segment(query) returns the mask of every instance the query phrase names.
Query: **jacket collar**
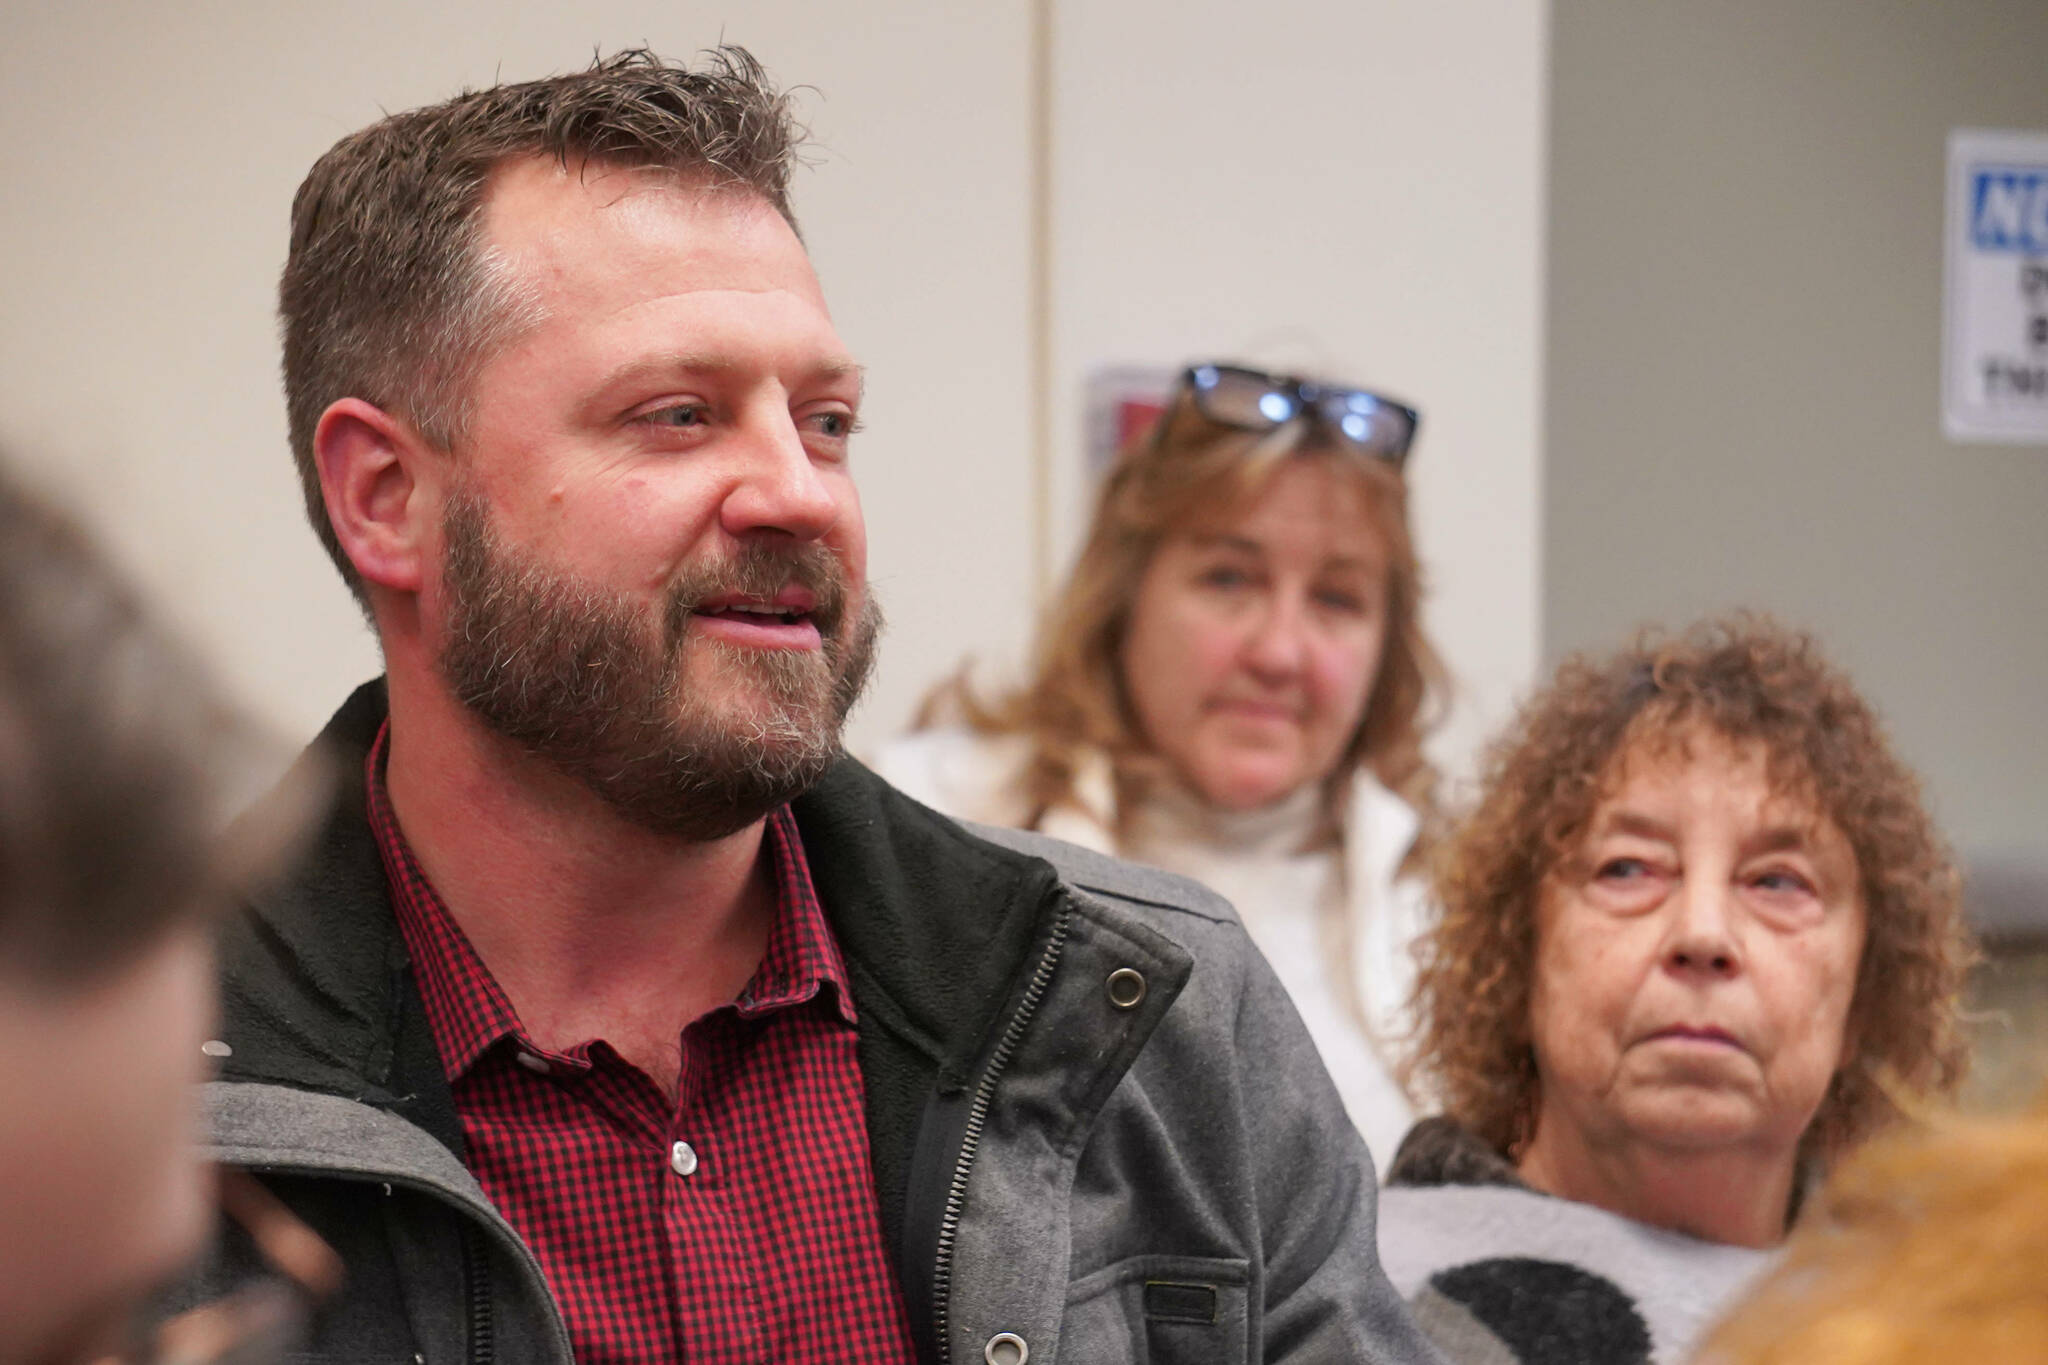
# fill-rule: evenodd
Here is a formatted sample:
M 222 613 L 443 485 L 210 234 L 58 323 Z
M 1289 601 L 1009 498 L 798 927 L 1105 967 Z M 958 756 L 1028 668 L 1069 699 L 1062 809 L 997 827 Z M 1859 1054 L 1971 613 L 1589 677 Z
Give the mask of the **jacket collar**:
M 460 1126 L 390 904 L 385 875 L 366 816 L 363 760 L 388 710 L 383 683 L 379 680 L 358 687 L 299 761 L 285 783 L 321 782 L 333 793 L 302 856 L 277 880 L 254 889 L 224 928 L 222 942 L 223 1038 L 230 1050 L 220 1072 L 222 1080 L 280 1084 L 351 1097 L 409 1118 L 460 1156 Z
M 849 966 L 858 1006 L 939 1068 L 943 1087 L 963 1085 L 1004 1005 L 1013 978 L 1047 928 L 1059 881 L 1050 864 L 988 843 L 903 796 L 857 761 L 844 757 L 815 787 L 792 803 L 817 889 Z
M 256 891 L 226 931 L 223 947 L 226 1058 L 222 1079 L 280 1083 L 348 1095 L 412 1118 L 460 1154 L 460 1130 L 391 908 L 385 876 L 365 814 L 364 758 L 389 710 L 384 685 L 380 679 L 357 688 L 299 763 L 329 773 L 333 797 L 305 855 L 279 880 Z M 1052 867 L 1040 860 L 987 843 L 902 796 L 856 761 L 846 757 L 793 806 L 820 899 L 846 961 L 864 1034 L 880 1028 L 935 1069 L 941 1090 L 964 1085 L 1010 994 L 1010 983 L 1048 928 L 1059 885 Z

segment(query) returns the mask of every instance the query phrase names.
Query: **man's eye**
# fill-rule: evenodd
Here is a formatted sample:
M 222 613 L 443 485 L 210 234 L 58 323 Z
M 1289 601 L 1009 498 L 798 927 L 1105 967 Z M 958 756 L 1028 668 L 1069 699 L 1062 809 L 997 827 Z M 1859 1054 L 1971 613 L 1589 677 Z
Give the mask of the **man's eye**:
M 704 406 L 696 404 L 680 404 L 663 408 L 645 414 L 641 420 L 654 425 L 679 429 L 686 429 L 704 425 L 708 419 L 708 411 Z
M 859 424 L 851 412 L 832 411 L 815 414 L 811 420 L 819 434 L 832 439 L 846 439 L 859 430 Z

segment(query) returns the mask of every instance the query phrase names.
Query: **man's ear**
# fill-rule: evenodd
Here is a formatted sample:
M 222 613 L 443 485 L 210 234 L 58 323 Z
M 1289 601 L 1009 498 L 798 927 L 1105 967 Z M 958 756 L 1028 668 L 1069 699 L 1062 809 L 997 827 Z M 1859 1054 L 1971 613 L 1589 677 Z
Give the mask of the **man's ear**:
M 440 456 L 405 422 L 359 398 L 344 398 L 327 407 L 314 432 L 313 449 L 330 523 L 343 550 L 366 582 L 403 592 L 418 592 L 439 513 L 438 478 Z

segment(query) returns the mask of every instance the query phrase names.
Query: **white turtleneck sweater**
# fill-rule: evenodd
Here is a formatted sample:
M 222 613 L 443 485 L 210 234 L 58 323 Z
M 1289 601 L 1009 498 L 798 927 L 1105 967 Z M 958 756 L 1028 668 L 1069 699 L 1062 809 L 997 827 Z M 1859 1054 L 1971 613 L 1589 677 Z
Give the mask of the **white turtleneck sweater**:
M 1384 1171 L 1414 1116 L 1411 1105 L 1339 985 L 1345 965 L 1333 954 L 1338 938 L 1325 927 L 1324 916 L 1348 915 L 1357 995 L 1383 1033 L 1392 1031 L 1411 975 L 1405 951 L 1419 914 L 1419 889 L 1392 876 L 1415 828 L 1411 811 L 1362 774 L 1343 848 L 1303 852 L 1317 821 L 1318 792 L 1307 787 L 1271 807 L 1246 813 L 1218 811 L 1178 788 L 1165 789 L 1131 820 L 1127 841 L 1113 842 L 1105 762 L 1101 782 L 1080 784 L 1087 810 L 1056 809 L 1040 822 L 1041 832 L 1183 875 L 1209 886 L 1234 905 L 1250 935 L 1289 992 L 1379 1170 Z M 1025 816 L 1010 785 L 1026 758 L 1021 740 L 934 729 L 895 740 L 879 754 L 875 769 L 906 793 L 948 814 L 985 823 L 1015 825 Z

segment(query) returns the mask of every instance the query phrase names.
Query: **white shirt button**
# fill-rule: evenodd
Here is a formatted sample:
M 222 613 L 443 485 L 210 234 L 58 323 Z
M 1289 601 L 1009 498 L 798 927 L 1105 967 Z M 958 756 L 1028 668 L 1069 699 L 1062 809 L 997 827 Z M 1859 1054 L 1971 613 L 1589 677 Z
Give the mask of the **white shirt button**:
M 545 1058 L 533 1053 L 522 1050 L 515 1053 L 515 1062 L 532 1072 L 543 1075 L 550 1074 L 552 1068 L 550 1062 Z
M 687 1142 L 678 1141 L 673 1144 L 671 1151 L 670 1164 L 676 1174 L 686 1177 L 691 1175 L 698 1169 L 699 1163 L 698 1156 Z

